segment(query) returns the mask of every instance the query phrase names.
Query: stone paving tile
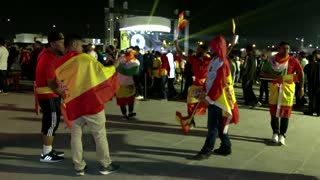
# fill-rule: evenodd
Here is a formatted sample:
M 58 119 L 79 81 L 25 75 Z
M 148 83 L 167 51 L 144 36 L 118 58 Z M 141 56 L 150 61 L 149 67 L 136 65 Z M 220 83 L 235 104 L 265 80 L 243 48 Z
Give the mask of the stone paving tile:
M 110 102 L 106 106 L 107 129 L 111 155 L 114 162 L 121 165 L 121 171 L 107 176 L 100 176 L 97 171 L 98 167 L 95 157 L 95 146 L 89 131 L 86 127 L 83 140 L 86 160 L 89 167 L 87 175 L 76 179 L 121 179 L 136 180 L 152 179 L 156 180 L 177 179 L 236 179 L 315 179 L 320 177 L 320 155 L 320 140 L 318 136 L 320 123 L 319 118 L 303 116 L 298 112 L 294 112 L 290 121 L 286 147 L 270 146 L 267 141 L 271 137 L 270 118 L 267 108 L 252 109 L 244 107 L 240 109 L 241 120 L 239 124 L 230 126 L 230 135 L 233 146 L 233 154 L 227 157 L 215 156 L 203 161 L 195 161 L 188 159 L 200 150 L 204 142 L 206 134 L 206 116 L 196 117 L 197 128 L 192 130 L 188 136 L 182 134 L 179 125 L 174 118 L 176 109 L 186 115 L 186 105 L 182 102 L 168 102 L 152 100 L 148 101 L 137 101 L 136 108 L 138 115 L 134 121 L 122 121 L 119 107 L 115 106 L 115 102 Z M 57 164 L 44 164 L 39 162 L 39 154 L 41 150 L 39 131 L 41 124 L 41 116 L 36 116 L 33 112 L 33 98 L 31 93 L 23 94 L 16 94 L 12 93 L 7 96 L 0 98 L 0 119 L 2 123 L 0 127 L 0 175 L 1 179 L 19 180 L 56 179 L 62 180 L 74 177 L 70 155 L 70 137 L 69 130 L 64 128 L 62 123 L 58 132 L 55 145 L 57 149 L 65 151 L 66 160 Z M 217 140 L 216 149 L 221 141 Z

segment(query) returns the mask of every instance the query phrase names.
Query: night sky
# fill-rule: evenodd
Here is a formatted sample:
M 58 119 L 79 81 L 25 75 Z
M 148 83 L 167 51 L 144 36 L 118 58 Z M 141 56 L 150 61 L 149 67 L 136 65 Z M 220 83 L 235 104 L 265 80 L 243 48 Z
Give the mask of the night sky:
M 272 44 L 281 40 L 286 40 L 294 44 L 300 44 L 294 39 L 297 37 L 304 37 L 306 44 L 317 44 L 317 35 L 320 34 L 320 25 L 319 21 L 320 15 L 320 0 L 219 0 L 159 0 L 155 10 L 154 15 L 175 18 L 174 9 L 187 9 L 191 11 L 190 24 L 190 30 L 195 39 L 208 39 L 218 34 L 231 35 L 231 18 L 235 17 L 237 24 L 237 33 L 248 42 Z M 85 36 L 103 38 L 104 22 L 104 12 L 103 8 L 107 5 L 107 1 L 97 0 L 90 0 L 85 3 L 73 0 L 57 0 L 53 1 L 33 0 L 25 1 L 11 0 L 3 2 L 0 8 L 0 35 L 7 37 L 17 33 L 27 32 L 30 33 L 46 33 L 53 29 L 51 25 L 55 24 L 57 30 L 67 33 L 75 32 Z M 150 15 L 153 6 L 156 1 L 150 0 L 128 0 L 130 14 L 145 15 Z M 124 0 L 115 0 L 116 7 L 121 9 L 121 5 Z M 6 22 L 9 17 L 11 22 Z

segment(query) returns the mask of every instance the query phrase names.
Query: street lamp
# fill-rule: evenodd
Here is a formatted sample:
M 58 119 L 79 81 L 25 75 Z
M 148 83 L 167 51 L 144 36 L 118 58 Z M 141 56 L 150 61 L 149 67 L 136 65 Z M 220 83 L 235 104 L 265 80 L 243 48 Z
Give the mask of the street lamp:
M 252 47 L 255 48 L 256 46 L 256 44 L 253 44 Z
M 7 21 L 10 22 L 11 20 L 12 19 L 8 18 Z
M 54 25 L 51 27 L 56 28 L 56 25 Z
M 303 37 L 301 38 L 296 38 L 296 40 L 301 42 L 301 48 L 305 47 L 304 46 L 304 38 Z

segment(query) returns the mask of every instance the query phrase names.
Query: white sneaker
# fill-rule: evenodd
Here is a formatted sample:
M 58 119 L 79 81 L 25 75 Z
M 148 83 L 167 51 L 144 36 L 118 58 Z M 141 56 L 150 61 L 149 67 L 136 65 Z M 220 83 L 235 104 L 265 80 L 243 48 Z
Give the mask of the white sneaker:
M 279 142 L 279 138 L 278 134 L 273 134 L 272 138 L 271 139 L 272 142 L 277 143 Z
M 279 142 L 281 145 L 285 145 L 285 137 L 282 135 L 281 134 L 279 138 Z
M 145 98 L 142 96 L 138 96 L 134 99 L 139 100 L 141 100 Z

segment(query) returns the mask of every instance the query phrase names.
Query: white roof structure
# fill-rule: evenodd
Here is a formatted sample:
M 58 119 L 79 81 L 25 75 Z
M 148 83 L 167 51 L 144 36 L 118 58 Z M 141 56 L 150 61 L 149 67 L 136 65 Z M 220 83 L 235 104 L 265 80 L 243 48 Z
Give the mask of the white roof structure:
M 96 45 L 103 45 L 103 43 L 101 43 L 101 39 L 97 39 L 93 38 L 94 39 L 89 38 L 85 38 L 84 40 L 83 38 L 84 44 L 85 45 L 91 44 Z
M 120 22 L 120 31 L 144 31 L 163 32 L 170 33 L 171 31 L 171 23 L 170 19 L 165 18 L 161 17 L 151 16 L 138 16 L 134 17 L 131 17 L 122 19 Z
M 35 41 L 39 41 L 44 44 L 47 44 L 48 43 L 47 36 L 44 36 L 40 34 L 35 34 L 24 33 L 20 34 L 16 34 L 15 36 L 16 38 L 14 39 L 14 43 L 34 43 Z

